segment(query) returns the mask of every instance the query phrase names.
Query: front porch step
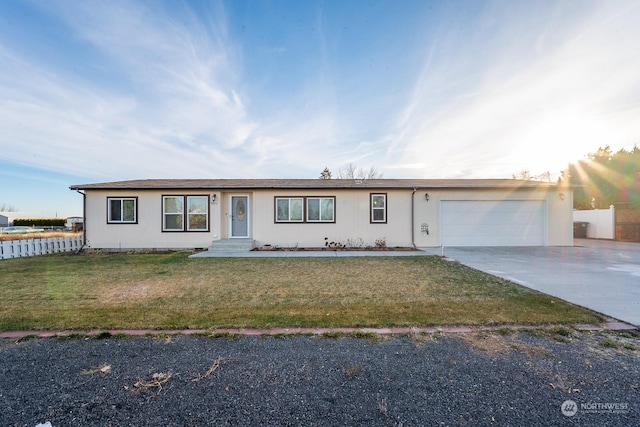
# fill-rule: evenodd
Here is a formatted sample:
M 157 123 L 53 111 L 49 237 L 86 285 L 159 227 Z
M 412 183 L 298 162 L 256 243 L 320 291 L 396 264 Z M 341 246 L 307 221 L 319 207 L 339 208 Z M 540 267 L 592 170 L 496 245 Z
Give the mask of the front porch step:
M 248 238 L 240 238 L 236 239 L 226 239 L 216 240 L 212 242 L 208 249 L 209 251 L 214 252 L 246 252 L 250 251 L 255 248 L 255 240 Z

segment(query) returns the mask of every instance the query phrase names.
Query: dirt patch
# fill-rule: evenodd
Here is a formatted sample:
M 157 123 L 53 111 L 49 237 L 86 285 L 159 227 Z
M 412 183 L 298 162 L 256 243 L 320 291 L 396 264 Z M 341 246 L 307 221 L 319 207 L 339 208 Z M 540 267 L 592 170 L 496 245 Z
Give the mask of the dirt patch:
M 506 336 L 490 332 L 477 332 L 479 333 L 462 334 L 460 337 L 474 348 L 493 355 L 504 355 L 514 351 L 523 352 L 527 357 L 550 358 L 554 356 L 543 346 L 534 345 L 523 342 L 512 336 Z
M 130 303 L 138 303 L 142 301 L 146 301 L 158 298 L 170 298 L 176 296 L 181 286 L 172 286 L 166 281 L 159 281 L 150 279 L 144 281 L 132 283 L 124 283 L 114 284 L 112 287 L 104 288 L 98 298 L 102 304 L 115 306 Z

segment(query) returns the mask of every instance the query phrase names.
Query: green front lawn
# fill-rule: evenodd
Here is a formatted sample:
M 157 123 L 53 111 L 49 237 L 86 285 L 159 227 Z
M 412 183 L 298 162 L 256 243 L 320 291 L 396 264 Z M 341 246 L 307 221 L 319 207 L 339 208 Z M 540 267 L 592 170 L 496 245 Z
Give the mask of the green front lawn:
M 189 259 L 186 253 L 163 254 L 87 254 L 77 255 L 65 254 L 23 258 L 0 261 L 0 330 L 120 328 L 153 328 L 298 327 L 334 327 L 522 324 L 601 323 L 601 316 L 588 310 L 438 257 L 306 258 L 209 258 Z

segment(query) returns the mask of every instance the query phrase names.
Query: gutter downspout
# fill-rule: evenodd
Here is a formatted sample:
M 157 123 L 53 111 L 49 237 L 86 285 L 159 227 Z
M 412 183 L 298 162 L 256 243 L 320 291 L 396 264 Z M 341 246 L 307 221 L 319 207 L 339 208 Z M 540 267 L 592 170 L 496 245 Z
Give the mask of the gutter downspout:
M 83 196 L 83 235 L 82 244 L 80 248 L 76 251 L 76 255 L 81 252 L 84 248 L 86 244 L 86 194 L 77 189 L 75 191 Z
M 413 248 L 416 248 L 415 239 L 415 229 L 414 225 L 415 221 L 415 194 L 417 190 L 414 186 L 411 197 L 411 241 Z

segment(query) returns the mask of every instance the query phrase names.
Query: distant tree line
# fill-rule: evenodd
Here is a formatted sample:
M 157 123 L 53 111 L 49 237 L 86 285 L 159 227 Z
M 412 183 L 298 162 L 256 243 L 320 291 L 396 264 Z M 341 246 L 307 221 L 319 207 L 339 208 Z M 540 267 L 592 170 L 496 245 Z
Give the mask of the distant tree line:
M 574 209 L 606 209 L 611 205 L 622 205 L 626 207 L 636 208 L 640 207 L 640 148 L 635 146 L 629 151 L 622 149 L 613 153 L 608 145 L 600 148 L 595 152 L 587 154 L 587 159 L 570 164 L 563 174 L 562 180 L 578 187 L 574 189 Z
M 35 218 L 33 219 L 15 219 L 12 221 L 14 226 L 23 226 L 52 227 L 56 227 L 65 226 L 66 220 L 61 218 L 53 218 L 49 219 L 45 218 Z

